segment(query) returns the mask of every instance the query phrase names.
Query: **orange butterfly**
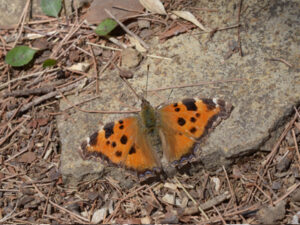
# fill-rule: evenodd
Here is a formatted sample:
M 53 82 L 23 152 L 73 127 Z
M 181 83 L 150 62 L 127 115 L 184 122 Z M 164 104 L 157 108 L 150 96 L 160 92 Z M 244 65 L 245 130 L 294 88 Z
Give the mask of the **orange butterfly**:
M 118 166 L 122 166 L 128 169 L 135 171 L 140 175 L 144 175 L 152 171 L 160 172 L 173 173 L 176 165 L 181 162 L 185 161 L 194 151 L 198 142 L 209 130 L 217 125 L 222 120 L 229 116 L 232 109 L 231 105 L 221 100 L 213 99 L 196 99 L 190 98 L 171 104 L 160 106 L 156 109 L 151 106 L 149 102 L 142 98 L 141 111 L 137 116 L 126 118 L 106 124 L 101 130 L 93 134 L 82 143 L 81 148 L 82 157 L 85 159 L 94 156 L 98 157 Z

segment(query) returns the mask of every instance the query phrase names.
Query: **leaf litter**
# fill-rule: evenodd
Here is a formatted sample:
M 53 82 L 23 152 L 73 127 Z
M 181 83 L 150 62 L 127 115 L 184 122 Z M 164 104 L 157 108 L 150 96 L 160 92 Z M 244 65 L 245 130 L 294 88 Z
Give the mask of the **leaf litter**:
M 204 224 L 217 222 L 236 223 L 289 223 L 298 220 L 300 199 L 299 184 L 300 164 L 299 144 L 300 140 L 299 109 L 295 109 L 295 114 L 287 125 L 282 137 L 270 152 L 258 152 L 250 156 L 239 157 L 234 166 L 223 170 L 213 171 L 203 171 L 195 175 L 178 174 L 175 179 L 143 185 L 138 183 L 129 189 L 122 189 L 112 177 L 80 183 L 75 189 L 64 185 L 59 169 L 61 149 L 56 124 L 52 122 L 57 114 L 64 114 L 70 118 L 69 111 L 59 111 L 56 97 L 61 93 L 74 93 L 83 79 L 91 86 L 95 80 L 92 64 L 93 62 L 88 43 L 97 44 L 98 53 L 93 56 L 99 61 L 107 63 L 99 66 L 99 71 L 112 69 L 124 60 L 118 46 L 107 38 L 99 39 L 92 27 L 80 21 L 84 9 L 68 17 L 69 21 L 48 19 L 35 16 L 26 22 L 30 29 L 24 29 L 19 37 L 13 29 L 2 31 L 1 48 L 1 82 L 0 89 L 2 98 L 0 102 L 1 111 L 0 134 L 0 223 L 7 223 L 148 223 L 195 223 Z M 135 5 L 122 5 L 123 1 L 93 1 L 99 2 L 115 15 L 117 8 L 124 13 L 116 18 L 121 22 L 135 34 L 140 36 L 144 30 L 154 31 L 163 39 L 201 27 L 194 18 L 189 12 L 182 16 L 185 21 L 166 19 L 165 14 L 176 11 L 187 12 L 183 7 L 185 1 L 144 1 L 141 5 L 137 0 Z M 4 62 L 5 53 L 14 48 L 13 41 L 29 47 L 36 38 L 47 38 L 49 48 L 56 63 L 48 66 L 55 68 L 44 68 L 42 62 L 20 69 L 9 68 Z M 117 41 L 123 45 L 138 48 L 138 41 L 121 33 Z M 125 23 L 128 17 L 134 20 L 144 18 L 150 21 L 150 25 L 140 27 L 136 24 Z M 90 16 L 97 23 L 108 17 L 94 18 L 89 10 L 85 16 Z M 43 33 L 33 39 L 26 38 L 33 32 Z M 70 60 L 68 55 L 72 50 L 77 57 Z M 89 93 L 91 88 L 87 89 L 82 86 L 79 91 Z M 90 10 L 99 10 L 99 7 L 92 4 Z M 25 24 L 24 19 L 19 25 L 20 30 Z M 143 12 L 143 4 L 150 13 Z M 127 62 L 135 67 L 138 63 Z M 54 31 L 60 25 L 60 30 Z M 36 59 L 42 56 L 37 54 Z M 88 63 L 88 67 L 82 68 Z M 46 46 L 44 41 L 41 45 Z

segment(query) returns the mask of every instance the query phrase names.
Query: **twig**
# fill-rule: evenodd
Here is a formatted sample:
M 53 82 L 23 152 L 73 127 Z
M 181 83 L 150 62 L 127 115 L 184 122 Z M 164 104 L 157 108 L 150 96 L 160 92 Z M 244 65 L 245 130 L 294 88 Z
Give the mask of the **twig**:
M 285 64 L 289 67 L 290 67 L 290 68 L 294 66 L 285 60 L 281 58 L 269 58 L 270 61 L 277 61 L 281 62 Z
M 31 1 L 32 0 L 27 0 L 26 4 L 25 5 L 24 9 L 22 13 L 20 22 L 21 22 L 21 27 L 18 34 L 16 39 L 12 47 L 15 47 L 23 31 L 25 21 L 28 8 Z M 17 27 L 20 25 L 20 23 L 19 23 Z
M 159 91 L 172 89 L 179 88 L 193 87 L 198 86 L 212 84 L 223 83 L 232 82 L 245 81 L 246 79 L 241 78 L 237 78 L 235 79 L 231 79 L 215 81 L 207 81 L 199 82 L 195 84 L 180 85 L 176 86 L 166 87 L 160 88 L 149 90 L 147 91 L 150 92 L 155 92 Z
M 32 117 L 26 117 L 23 121 L 12 130 L 11 129 L 10 133 L 0 140 L 0 146 L 4 143 L 5 143 L 6 140 L 12 135 L 22 126 L 23 126 L 24 123 Z
M 240 27 L 238 27 L 237 34 L 238 38 L 238 42 L 239 48 L 238 46 L 240 56 L 241 56 L 242 58 L 243 54 L 241 47 L 240 31 Z M 242 1 L 244 0 L 240 0 L 239 8 L 238 9 L 238 13 L 237 24 L 240 24 L 240 17 L 242 5 Z
M 232 197 L 228 191 L 225 191 L 224 193 L 210 200 L 209 200 L 202 204 L 200 204 L 200 206 L 203 210 L 207 210 L 221 203 L 226 200 L 227 200 Z M 192 207 L 184 209 L 183 215 L 191 215 L 199 212 L 199 211 L 198 207 L 194 206 L 196 207 Z
M 23 213 L 28 211 L 28 209 L 25 209 L 20 212 L 17 213 L 13 215 L 13 214 L 16 210 L 18 206 L 19 201 L 17 201 L 17 202 L 14 209 L 4 217 L 1 219 L 0 218 L 0 223 L 3 223 L 8 220 L 19 215 L 23 214 Z
M 44 156 L 45 154 L 51 139 L 52 132 L 53 128 L 53 124 L 51 122 L 48 134 L 45 145 L 44 149 L 41 155 L 46 161 L 46 158 Z
M 217 213 L 221 219 L 222 223 L 226 225 L 227 224 L 223 217 L 219 211 L 214 205 L 213 207 L 214 209 Z
M 237 206 L 236 203 L 236 197 L 231 185 L 230 180 L 229 180 L 227 172 L 224 166 L 224 164 L 222 167 L 225 174 L 225 175 L 228 185 L 232 198 L 235 205 L 236 206 Z
M 106 13 L 118 23 L 124 30 L 125 31 L 136 39 L 147 49 L 149 49 L 149 47 L 142 39 L 132 32 L 122 23 L 108 10 L 106 9 L 104 9 Z
M 84 22 L 83 20 L 81 23 L 76 26 L 78 27 L 74 27 L 76 28 L 73 27 L 76 25 L 74 24 L 75 25 L 71 28 L 73 28 L 75 28 L 73 29 L 69 29 L 71 30 L 69 32 L 60 43 L 57 48 L 53 51 L 50 57 L 50 58 L 54 58 L 55 57 L 57 53 L 66 41 L 68 41 L 78 30 Z
M 186 194 L 193 202 L 196 206 L 197 204 L 197 207 L 199 210 L 204 216 L 208 221 L 209 219 L 209 218 L 202 208 L 201 207 L 195 200 L 187 191 L 184 187 L 179 181 L 176 176 L 175 178 L 174 176 L 174 178 L 178 184 L 183 190 Z
M 72 216 L 73 216 L 78 219 L 81 223 L 83 223 L 81 222 L 83 221 L 87 222 L 89 222 L 89 220 L 73 212 L 68 210 L 52 201 L 52 200 L 49 199 L 49 203 L 53 205 L 55 207 L 71 215 Z M 33 182 L 32 184 L 37 192 L 38 192 L 40 196 L 47 200 L 47 196 L 44 195 Z M 26 176 L 25 177 L 30 181 L 32 181 L 32 179 L 30 177 Z M 79 220 L 82 220 L 82 221 L 81 221 Z
M 294 184 L 290 187 L 288 188 L 288 192 L 286 193 L 281 197 L 274 202 L 275 206 L 276 205 L 281 201 L 283 200 L 288 196 L 300 186 L 300 183 L 296 184 Z
M 298 145 L 296 138 L 295 132 L 293 128 L 292 130 L 292 134 L 296 150 L 297 158 L 298 156 L 298 166 L 300 170 L 300 155 Z
M 290 121 L 288 125 L 282 133 L 280 137 L 274 146 L 271 152 L 267 157 L 267 159 L 263 163 L 263 167 L 267 168 L 270 163 L 275 155 L 276 155 L 278 149 L 282 141 L 285 137 L 288 132 L 289 131 L 296 120 L 297 118 L 297 114 L 295 114 L 293 119 Z M 265 174 L 266 170 L 266 168 L 264 172 L 263 174 Z
M 16 78 L 5 83 L 1 85 L 0 86 L 0 90 L 1 90 L 6 87 L 10 84 L 17 81 L 29 78 L 36 76 L 42 75 L 42 74 L 50 72 L 58 71 L 60 69 L 58 68 L 54 68 L 56 69 L 52 69 L 43 71 L 30 74 L 20 77 Z
M 21 151 L 11 157 L 5 161 L 6 163 L 17 157 L 22 154 L 29 150 L 28 146 L 26 147 Z
M 111 47 L 97 44 L 89 42 L 86 43 L 90 45 L 91 45 L 105 49 L 118 51 L 122 51 L 122 49 Z M 172 60 L 172 58 L 160 56 L 148 54 L 145 56 L 152 58 L 163 59 L 168 60 Z
M 50 85 L 46 85 L 38 88 L 28 89 L 23 89 L 10 92 L 4 94 L 4 98 L 11 96 L 17 97 L 33 95 L 40 95 L 48 93 L 54 90 L 59 85 L 64 83 L 64 81 L 62 80 L 58 80 L 54 82 Z
M 23 113 L 25 112 L 32 107 L 41 103 L 53 97 L 54 97 L 60 93 L 65 92 L 72 90 L 76 87 L 78 86 L 78 82 L 77 82 L 70 85 L 55 91 L 49 93 L 40 97 L 36 98 L 32 101 L 29 103 L 25 105 L 20 109 L 19 113 Z M 13 111 L 8 113 L 7 114 L 8 118 L 9 117 L 15 112 Z
M 99 84 L 98 69 L 97 64 L 95 56 L 93 49 L 91 45 L 88 45 L 93 59 L 93 63 L 95 72 L 96 86 L 96 94 L 99 95 Z

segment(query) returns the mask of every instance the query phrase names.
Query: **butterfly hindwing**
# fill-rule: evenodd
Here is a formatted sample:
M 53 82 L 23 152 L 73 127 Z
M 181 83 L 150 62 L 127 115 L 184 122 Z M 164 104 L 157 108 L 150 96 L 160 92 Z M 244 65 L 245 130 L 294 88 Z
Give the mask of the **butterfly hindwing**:
M 178 161 L 193 153 L 193 151 L 197 142 L 214 124 L 213 122 L 217 122 L 217 118 L 224 118 L 228 116 L 231 110 L 231 106 L 227 105 L 224 101 L 213 99 L 198 99 L 188 98 L 190 99 L 185 99 L 179 102 L 160 107 L 158 111 L 160 122 L 160 129 L 162 140 L 164 153 L 168 161 L 171 162 Z
M 82 154 L 85 158 L 91 156 L 97 156 L 107 161 L 116 165 L 122 165 L 129 169 L 133 170 L 139 173 L 142 173 L 148 170 L 151 170 L 159 167 L 159 162 L 146 136 L 144 136 L 139 125 L 139 120 L 135 117 L 130 117 L 121 120 L 106 124 L 101 130 L 95 133 L 88 138 L 82 145 Z

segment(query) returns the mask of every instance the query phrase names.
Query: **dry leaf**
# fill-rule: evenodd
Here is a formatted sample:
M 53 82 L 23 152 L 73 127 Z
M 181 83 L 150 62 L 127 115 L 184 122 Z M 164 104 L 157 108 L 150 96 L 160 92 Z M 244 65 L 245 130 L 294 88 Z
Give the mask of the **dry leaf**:
M 196 18 L 193 14 L 188 11 L 173 11 L 171 12 L 181 18 L 191 22 L 197 26 L 201 29 L 205 31 L 210 32 L 210 30 L 209 29 L 204 27 Z
M 101 22 L 103 20 L 107 18 L 111 18 L 108 16 L 104 10 L 106 9 L 110 11 L 115 17 L 121 21 L 125 20 L 124 19 L 137 14 L 135 11 L 142 11 L 143 7 L 138 0 L 95 0 L 97 1 L 93 1 L 86 15 L 86 19 L 88 23 L 93 24 L 97 24 Z M 114 6 L 119 6 L 117 7 L 127 9 L 131 10 L 131 11 L 114 8 Z
M 81 72 L 85 72 L 89 69 L 90 65 L 89 63 L 79 63 L 75 64 L 70 67 L 67 68 L 71 70 L 76 70 Z
M 23 154 L 18 158 L 18 162 L 25 163 L 31 163 L 37 158 L 34 152 L 27 152 Z
M 153 13 L 161 14 L 165 15 L 167 14 L 163 5 L 160 0 L 140 0 L 140 3 L 149 11 Z

